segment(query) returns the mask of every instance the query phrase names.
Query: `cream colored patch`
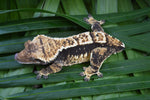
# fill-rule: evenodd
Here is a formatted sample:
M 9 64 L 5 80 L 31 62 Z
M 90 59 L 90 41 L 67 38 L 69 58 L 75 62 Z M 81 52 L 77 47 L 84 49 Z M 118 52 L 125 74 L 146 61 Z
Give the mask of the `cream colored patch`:
M 114 45 L 115 46 L 125 46 L 120 40 L 109 35 L 107 36 L 108 40 L 110 46 Z
M 90 54 L 84 53 L 86 54 L 83 54 L 79 55 L 78 63 L 86 62 L 90 60 Z
M 120 45 L 123 47 L 125 47 L 125 44 L 123 43 Z
M 104 55 L 104 54 L 107 50 L 107 48 L 101 48 L 99 54 L 100 55 Z
M 79 45 L 90 44 L 94 43 L 93 42 L 91 35 L 90 37 L 90 32 L 86 32 L 78 35 L 74 35 L 73 38 L 74 39 L 76 40 Z
M 67 38 L 61 38 L 59 39 L 61 43 L 62 49 L 65 49 L 77 46 L 78 45 L 77 41 L 72 38 L 73 37 L 69 37 Z
M 88 55 L 86 52 L 84 55 L 84 57 L 85 59 Z
M 44 35 L 39 35 L 33 39 L 32 42 L 33 43 L 37 45 L 38 46 L 38 50 L 34 53 L 32 54 L 36 56 L 36 58 L 41 60 L 45 62 L 47 62 L 51 61 L 55 59 L 59 53 L 60 48 L 61 50 L 61 46 L 60 42 L 55 40 L 55 39 L 48 37 Z M 42 44 L 41 42 L 42 40 Z
M 77 55 L 73 58 L 76 60 L 79 58 Z
M 86 54 L 74 55 L 68 55 L 67 60 L 62 62 L 63 64 L 63 66 L 68 66 L 81 63 L 86 62 L 90 60 L 90 52 L 89 54 L 85 53 Z M 68 64 L 68 62 L 69 62 L 69 63 Z
M 87 22 L 91 23 L 89 24 L 93 24 L 98 21 L 96 20 L 92 17 L 89 17 L 89 19 L 87 19 Z
M 90 33 L 94 36 L 93 37 L 94 42 L 99 43 L 106 43 L 106 38 L 105 34 L 107 34 L 101 31 L 99 32 L 94 32 Z

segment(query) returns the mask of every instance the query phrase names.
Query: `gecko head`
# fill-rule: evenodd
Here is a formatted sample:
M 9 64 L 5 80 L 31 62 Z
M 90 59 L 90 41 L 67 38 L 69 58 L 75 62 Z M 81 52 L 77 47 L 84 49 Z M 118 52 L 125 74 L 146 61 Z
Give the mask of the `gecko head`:
M 33 41 L 28 40 L 28 41 L 24 43 L 25 48 L 20 52 L 15 54 L 15 60 L 20 63 L 23 64 L 45 64 L 45 62 L 41 61 L 43 60 L 37 59 L 37 54 L 41 53 L 39 52 L 41 51 L 37 49 L 40 47 L 37 47 L 39 46 L 34 43 L 31 42 Z

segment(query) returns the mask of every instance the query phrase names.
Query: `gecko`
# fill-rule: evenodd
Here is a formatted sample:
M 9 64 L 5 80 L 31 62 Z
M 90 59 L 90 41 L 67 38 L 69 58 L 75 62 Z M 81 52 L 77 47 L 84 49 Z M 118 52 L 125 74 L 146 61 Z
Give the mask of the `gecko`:
M 125 44 L 118 39 L 111 36 L 105 32 L 101 25 L 105 23 L 104 19 L 99 21 L 95 19 L 90 15 L 88 17 L 84 19 L 87 23 L 91 25 L 91 31 L 84 32 L 79 34 L 67 37 L 61 38 L 56 38 L 50 37 L 43 35 L 37 35 L 32 41 L 30 40 L 24 43 L 25 48 L 21 51 L 20 52 L 15 54 L 15 60 L 20 63 L 23 64 L 37 64 L 46 65 L 48 66 L 43 68 L 39 71 L 35 71 L 36 75 L 37 73 L 36 79 L 44 78 L 47 79 L 49 74 L 56 73 L 60 71 L 61 71 L 62 67 L 65 66 L 70 66 L 72 65 L 90 61 L 90 65 L 87 67 L 83 67 L 84 71 L 80 73 L 81 76 L 85 76 L 84 79 L 85 81 L 89 81 L 91 76 L 96 74 L 98 77 L 102 77 L 103 75 L 100 71 L 100 69 L 103 63 L 107 58 L 113 54 L 120 52 L 125 49 Z

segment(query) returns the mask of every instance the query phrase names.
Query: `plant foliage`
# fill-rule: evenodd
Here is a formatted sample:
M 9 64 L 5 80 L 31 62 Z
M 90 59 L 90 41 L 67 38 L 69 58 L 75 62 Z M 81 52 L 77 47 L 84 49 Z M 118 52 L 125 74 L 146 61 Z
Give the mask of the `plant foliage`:
M 150 61 L 150 44 L 150 27 L 150 0 L 11 0 L 0 1 L 0 70 L 0 99 L 4 100 L 9 99 L 19 100 L 26 99 L 31 100 L 35 99 L 42 100 L 46 99 L 76 100 L 122 100 L 133 100 L 131 99 L 142 100 L 140 99 L 148 100 L 150 97 Z M 83 66 L 88 66 L 89 62 L 66 67 L 65 66 L 61 72 L 55 74 L 51 74 L 47 80 L 42 79 L 37 81 L 35 78 L 36 76 L 33 72 L 33 70 L 41 68 L 43 66 L 28 65 L 24 65 L 17 63 L 14 59 L 14 54 L 20 51 L 24 48 L 24 42 L 28 40 L 32 40 L 34 36 L 40 34 L 44 34 L 53 37 L 64 37 L 73 35 L 87 31 L 90 31 L 90 26 L 84 22 L 83 18 L 87 16 L 89 13 L 98 20 L 104 19 L 106 21 L 103 26 L 105 31 L 109 34 L 119 39 L 125 43 L 126 49 L 122 52 L 118 54 L 112 56 L 106 60 L 102 66 L 101 72 L 104 74 L 104 78 L 98 78 L 97 76 L 93 76 L 89 82 L 84 82 L 83 77 L 79 76 Z

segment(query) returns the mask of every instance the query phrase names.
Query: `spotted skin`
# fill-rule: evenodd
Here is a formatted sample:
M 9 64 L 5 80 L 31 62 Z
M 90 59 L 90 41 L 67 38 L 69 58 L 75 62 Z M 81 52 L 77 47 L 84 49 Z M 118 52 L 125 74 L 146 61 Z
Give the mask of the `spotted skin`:
M 99 76 L 97 77 L 101 77 L 104 75 L 99 71 L 104 61 L 105 60 L 111 55 L 119 52 L 123 50 L 125 47 L 124 43 L 123 43 L 119 40 L 105 33 L 101 25 L 104 24 L 104 20 L 97 21 L 91 16 L 90 16 L 84 20 L 91 25 L 92 32 L 86 32 L 71 36 L 63 38 L 56 38 L 48 37 L 44 35 L 40 35 L 36 36 L 31 42 L 30 40 L 25 43 L 25 49 L 15 55 L 15 59 L 20 63 L 25 64 L 37 64 L 48 65 L 48 67 L 47 67 L 35 72 L 37 75 L 37 79 L 39 79 L 42 77 L 46 79 L 47 79 L 49 74 L 56 73 L 62 70 L 62 66 L 70 66 L 72 65 L 90 61 L 90 65 L 87 67 L 83 67 L 84 72 L 79 73 L 81 76 L 85 76 L 84 81 L 89 81 L 91 76 L 95 74 Z
M 86 71 L 80 73 L 81 76 L 85 76 L 84 80 L 87 81 L 89 81 L 91 76 L 95 74 L 97 74 L 98 77 L 102 77 L 104 75 L 100 72 L 99 71 L 100 69 L 102 64 L 106 58 L 110 56 L 110 55 L 114 53 L 113 50 L 110 50 L 106 47 L 98 47 L 94 49 L 93 49 L 91 53 L 90 60 L 90 66 L 86 67 L 88 68 L 82 68 Z

